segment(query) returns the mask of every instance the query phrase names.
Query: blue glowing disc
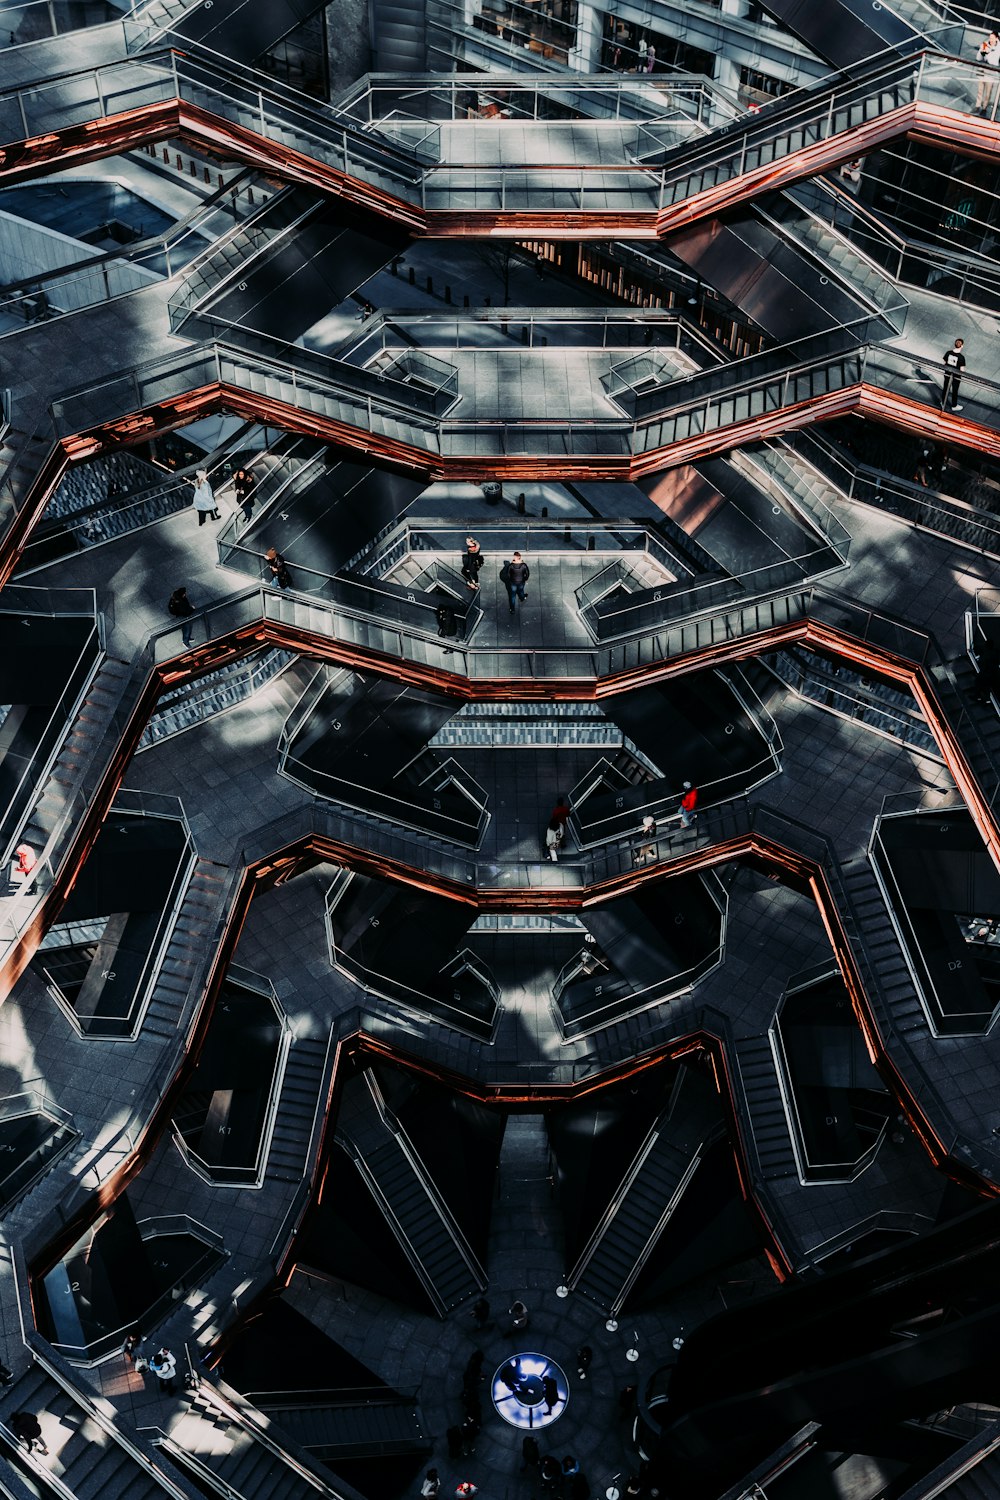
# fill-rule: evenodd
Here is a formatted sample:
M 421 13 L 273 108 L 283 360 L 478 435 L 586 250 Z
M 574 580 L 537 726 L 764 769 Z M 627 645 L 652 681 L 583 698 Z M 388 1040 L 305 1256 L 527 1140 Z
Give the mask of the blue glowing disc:
M 491 1395 L 496 1412 L 509 1424 L 522 1429 L 536 1430 L 551 1425 L 565 1412 L 569 1399 L 569 1384 L 562 1368 L 545 1355 L 535 1352 L 527 1352 L 513 1355 L 502 1363 L 492 1378 Z

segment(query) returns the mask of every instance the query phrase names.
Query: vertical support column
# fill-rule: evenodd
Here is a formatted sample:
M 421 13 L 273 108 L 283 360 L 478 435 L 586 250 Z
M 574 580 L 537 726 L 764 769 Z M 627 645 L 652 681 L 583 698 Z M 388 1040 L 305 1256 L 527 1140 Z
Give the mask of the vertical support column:
M 598 72 L 600 65 L 602 34 L 602 12 L 587 0 L 578 0 L 578 18 L 576 34 L 576 45 L 569 58 L 571 67 L 585 73 Z

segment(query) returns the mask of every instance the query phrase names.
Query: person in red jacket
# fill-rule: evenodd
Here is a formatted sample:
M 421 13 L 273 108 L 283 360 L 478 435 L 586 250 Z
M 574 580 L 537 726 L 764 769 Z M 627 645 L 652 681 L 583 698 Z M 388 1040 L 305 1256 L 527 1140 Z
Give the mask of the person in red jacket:
M 696 811 L 698 799 L 698 789 L 686 780 L 683 784 L 683 793 L 680 803 L 680 815 L 682 829 L 691 827 L 697 815 Z

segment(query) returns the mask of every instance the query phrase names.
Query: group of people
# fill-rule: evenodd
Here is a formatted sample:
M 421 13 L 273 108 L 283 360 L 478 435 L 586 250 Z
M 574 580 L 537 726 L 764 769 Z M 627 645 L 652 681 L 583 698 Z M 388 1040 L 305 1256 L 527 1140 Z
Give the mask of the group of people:
M 216 496 L 206 468 L 199 468 L 196 473 L 193 489 L 193 505 L 198 515 L 199 528 L 210 518 L 216 521 L 221 519 Z M 249 465 L 241 464 L 232 474 L 235 498 L 246 521 L 251 520 L 255 501 L 254 493 L 257 482 L 255 473 Z
M 132 1332 L 127 1336 L 122 1348 L 122 1352 L 138 1374 L 148 1370 L 156 1377 L 161 1393 L 171 1394 L 176 1390 L 177 1366 L 176 1359 L 172 1351 L 164 1346 L 147 1356 L 142 1353 L 141 1348 L 143 1337 L 140 1332 Z
M 530 569 L 519 551 L 514 551 L 510 559 L 502 565 L 499 575 L 508 592 L 510 614 L 515 614 L 515 601 L 525 602 L 526 596 L 525 586 L 530 578 Z M 466 537 L 466 549 L 461 558 L 461 573 L 471 591 L 480 591 L 479 575 L 486 560 L 477 540 L 472 537 Z
M 615 71 L 624 71 L 633 70 L 637 73 L 650 73 L 654 71 L 656 63 L 656 50 L 655 43 L 648 42 L 644 36 L 639 41 L 633 62 L 626 48 L 621 45 L 616 45 L 613 51 L 611 65 Z
M 551 1454 L 541 1455 L 537 1441 L 529 1434 L 522 1443 L 522 1471 L 534 1470 L 538 1476 L 543 1494 L 562 1497 L 562 1500 L 590 1500 L 591 1487 L 575 1455 L 567 1455 L 561 1459 Z

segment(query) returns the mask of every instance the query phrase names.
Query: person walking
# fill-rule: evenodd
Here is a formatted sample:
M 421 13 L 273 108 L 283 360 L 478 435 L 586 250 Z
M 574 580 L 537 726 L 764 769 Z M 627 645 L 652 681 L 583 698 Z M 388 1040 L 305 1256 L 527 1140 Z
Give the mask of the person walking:
M 509 605 L 511 614 L 515 613 L 515 597 L 524 602 L 526 598 L 525 586 L 530 576 L 529 566 L 525 563 L 519 551 L 514 551 L 510 562 L 506 563 L 503 571 L 509 594 Z
M 557 1483 L 561 1484 L 562 1470 L 560 1461 L 553 1455 L 546 1455 L 541 1458 L 540 1471 L 540 1476 L 543 1492 L 551 1493 L 555 1490 Z
M 25 842 L 21 842 L 15 847 L 12 869 L 12 879 L 16 885 L 24 886 L 36 869 L 38 858 L 33 846 Z M 28 894 L 34 894 L 37 888 L 37 877 L 32 880 L 28 890 Z
M 558 863 L 559 850 L 563 842 L 565 831 L 564 823 L 553 817 L 547 827 L 545 837 L 546 848 L 549 859 L 554 863 Z
M 482 1330 L 486 1329 L 489 1325 L 490 1313 L 490 1306 L 488 1300 L 484 1297 L 479 1297 L 473 1306 L 472 1311 L 473 1318 L 477 1329 Z
M 245 520 L 251 521 L 254 504 L 254 492 L 257 481 L 253 470 L 248 466 L 241 465 L 233 474 L 235 496 Z
M 457 633 L 457 619 L 454 609 L 447 605 L 439 605 L 435 611 L 435 617 L 438 629 L 438 638 L 453 638 Z
M 43 1439 L 41 1426 L 37 1416 L 29 1411 L 20 1411 L 13 1414 L 10 1419 L 10 1428 L 18 1438 L 25 1443 L 29 1453 L 35 1450 L 43 1454 L 48 1454 L 48 1449 Z
M 540 1462 L 540 1450 L 536 1439 L 531 1434 L 527 1434 L 522 1440 L 522 1458 L 521 1473 L 531 1468 L 537 1468 Z
M 679 811 L 682 828 L 686 829 L 692 826 L 697 816 L 698 790 L 690 781 L 683 781 L 683 794 L 681 798 Z
M 217 506 L 215 496 L 208 477 L 208 471 L 200 468 L 196 473 L 196 481 L 194 488 L 193 504 L 198 514 L 198 521 L 200 528 L 209 517 L 217 521 L 221 519 Z
M 966 360 L 963 353 L 964 340 L 957 336 L 952 347 L 943 354 L 942 360 L 946 368 L 942 386 L 941 401 L 942 409 L 949 409 L 958 413 L 964 409 L 957 401 L 962 375 L 966 365 Z
M 512 1320 L 511 1331 L 523 1331 L 528 1327 L 529 1319 L 528 1309 L 522 1300 L 515 1300 L 508 1311 Z
M 177 1371 L 175 1357 L 169 1349 L 162 1347 L 150 1358 L 149 1367 L 157 1378 L 162 1393 L 173 1393 L 175 1389 L 175 1379 Z
M 557 801 L 550 814 L 550 820 L 557 820 L 565 827 L 571 812 L 571 808 L 568 796 L 564 793 L 560 792 L 558 795 Z
M 186 587 L 178 587 L 173 591 L 168 602 L 167 608 L 170 615 L 182 621 L 182 641 L 185 646 L 191 645 L 193 627 L 190 621 L 196 612 L 187 595 Z
M 480 587 L 478 578 L 485 559 L 479 544 L 473 537 L 466 537 L 466 551 L 462 554 L 461 565 L 461 573 L 469 588 L 477 592 Z
M 584 1380 L 588 1379 L 588 1374 L 593 1358 L 593 1351 L 592 1347 L 588 1345 L 584 1345 L 578 1350 L 576 1358 L 578 1375 L 579 1379 Z
M 550 1414 L 558 1403 L 560 1398 L 558 1384 L 554 1376 L 546 1375 L 543 1379 L 543 1394 L 546 1405 L 547 1414 Z
M 467 1400 L 474 1398 L 478 1401 L 479 1386 L 483 1378 L 483 1373 L 484 1352 L 480 1349 L 476 1349 L 470 1357 L 463 1375 L 463 1397 Z
M 285 590 L 291 585 L 291 575 L 284 557 L 273 546 L 267 550 L 266 559 L 271 577 L 272 586 Z
M 976 112 L 988 114 L 992 100 L 994 79 L 992 71 L 1000 67 L 1000 35 L 995 31 L 991 31 L 978 47 L 975 54 L 976 62 L 981 65 L 977 86 L 976 102 L 974 107 Z

